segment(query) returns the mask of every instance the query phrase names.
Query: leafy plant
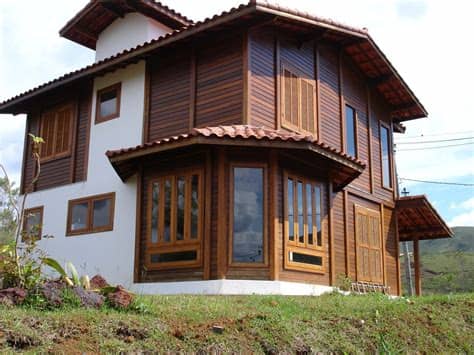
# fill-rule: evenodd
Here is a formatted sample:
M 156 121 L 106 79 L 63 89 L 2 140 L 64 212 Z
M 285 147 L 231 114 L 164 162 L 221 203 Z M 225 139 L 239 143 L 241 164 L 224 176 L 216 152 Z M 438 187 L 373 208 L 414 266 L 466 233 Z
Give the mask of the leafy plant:
M 352 282 L 353 282 L 352 279 L 344 274 L 338 274 L 337 277 L 336 281 L 336 285 L 340 290 L 345 291 L 349 291 L 351 290 Z
M 88 275 L 84 275 L 80 278 L 75 266 L 71 262 L 67 262 L 64 268 L 60 265 L 58 261 L 52 258 L 44 257 L 41 261 L 46 265 L 50 267 L 54 270 L 59 273 L 63 280 L 70 286 L 80 286 L 86 289 L 90 289 L 90 280 Z M 67 274 L 69 270 L 70 274 Z

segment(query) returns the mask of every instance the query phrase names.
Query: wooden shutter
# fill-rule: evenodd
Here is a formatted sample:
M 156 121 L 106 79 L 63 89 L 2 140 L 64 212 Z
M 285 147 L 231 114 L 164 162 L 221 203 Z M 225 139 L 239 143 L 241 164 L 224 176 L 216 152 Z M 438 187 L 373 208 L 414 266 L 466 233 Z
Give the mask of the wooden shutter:
M 357 206 L 355 208 L 355 221 L 357 264 L 357 273 L 358 281 L 363 281 L 381 284 L 383 280 L 382 253 L 380 227 L 380 216 L 378 212 Z
M 74 110 L 73 105 L 67 105 L 50 111 L 44 112 L 41 117 L 41 124 L 40 135 L 46 143 L 41 145 L 41 158 L 44 159 L 60 158 L 70 153 L 73 125 L 73 120 Z
M 44 139 L 45 143 L 41 145 L 41 154 L 40 152 L 42 158 L 48 158 L 54 155 L 54 142 L 55 120 L 55 116 L 54 112 L 47 112 L 42 115 L 41 120 L 41 125 L 40 136 Z
M 290 70 L 284 66 L 283 71 L 282 100 L 283 106 L 282 113 L 283 123 L 290 126 L 298 127 L 298 76 Z
M 301 114 L 301 128 L 306 131 L 314 133 L 315 131 L 315 85 L 310 81 L 305 79 L 301 79 L 301 106 L 300 110 Z

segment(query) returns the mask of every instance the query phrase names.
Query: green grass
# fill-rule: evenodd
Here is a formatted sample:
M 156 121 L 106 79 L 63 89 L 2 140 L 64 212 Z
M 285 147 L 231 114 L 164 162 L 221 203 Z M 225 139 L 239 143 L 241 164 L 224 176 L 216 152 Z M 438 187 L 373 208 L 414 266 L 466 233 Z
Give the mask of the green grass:
M 247 296 L 165 296 L 141 297 L 135 305 L 136 311 L 121 312 L 108 309 L 99 310 L 63 309 L 52 311 L 39 311 L 27 308 L 0 308 L 0 352 L 63 352 L 67 353 L 135 351 L 181 351 L 188 352 L 209 351 L 269 353 L 274 352 L 294 353 L 300 351 L 349 353 L 364 352 L 391 354 L 419 351 L 429 353 L 468 353 L 473 351 L 474 339 L 474 294 L 463 294 L 415 298 L 411 304 L 404 299 L 391 300 L 381 295 L 359 296 L 346 296 L 332 294 L 319 297 Z M 212 331 L 214 324 L 224 327 L 222 334 Z

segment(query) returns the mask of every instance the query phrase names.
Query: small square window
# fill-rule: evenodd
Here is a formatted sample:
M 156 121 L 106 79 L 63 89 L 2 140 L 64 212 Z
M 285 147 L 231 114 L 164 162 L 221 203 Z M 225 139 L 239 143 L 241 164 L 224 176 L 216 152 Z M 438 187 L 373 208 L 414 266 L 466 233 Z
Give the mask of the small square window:
M 110 194 L 98 195 L 70 201 L 69 202 L 67 228 L 67 235 L 69 236 L 73 235 L 94 233 L 114 230 L 113 229 L 113 221 L 114 209 L 115 193 L 108 193 Z
M 23 225 L 23 229 L 22 240 L 24 241 L 33 238 L 39 240 L 41 239 L 42 232 L 43 214 L 43 206 L 37 207 L 24 210 Z
M 110 120 L 119 117 L 120 113 L 120 105 L 121 87 L 121 83 L 119 83 L 100 90 L 97 92 L 96 123 L 98 123 Z

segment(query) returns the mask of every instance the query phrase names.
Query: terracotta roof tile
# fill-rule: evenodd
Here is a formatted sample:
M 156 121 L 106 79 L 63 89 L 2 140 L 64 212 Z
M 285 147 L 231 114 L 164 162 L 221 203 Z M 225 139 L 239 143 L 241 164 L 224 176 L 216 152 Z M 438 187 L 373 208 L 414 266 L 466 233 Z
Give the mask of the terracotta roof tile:
M 188 133 L 166 138 L 156 141 L 118 150 L 107 151 L 106 154 L 109 159 L 159 146 L 174 142 L 181 141 L 195 137 L 211 137 L 226 139 L 226 138 L 235 139 L 251 139 L 275 141 L 300 142 L 307 142 L 319 147 L 331 153 L 336 154 L 345 159 L 358 165 L 362 168 L 366 167 L 366 163 L 354 157 L 348 155 L 328 145 L 317 140 L 311 135 L 300 134 L 281 130 L 277 130 L 247 125 L 234 125 L 230 126 L 221 126 L 198 128 L 194 128 Z

